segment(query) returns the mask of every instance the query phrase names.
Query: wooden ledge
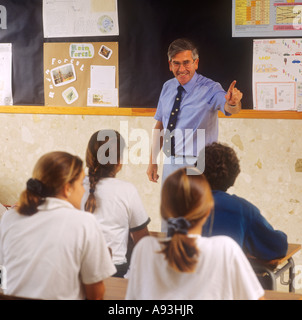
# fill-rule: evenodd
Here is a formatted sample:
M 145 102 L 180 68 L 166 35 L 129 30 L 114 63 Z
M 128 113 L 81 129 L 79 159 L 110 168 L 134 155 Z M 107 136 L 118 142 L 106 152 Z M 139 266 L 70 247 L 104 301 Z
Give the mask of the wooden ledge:
M 270 111 L 260 110 L 246 109 L 241 111 L 239 114 L 233 115 L 232 114 L 231 118 L 252 119 L 288 119 L 295 120 L 302 119 L 302 112 L 292 111 Z M 219 118 L 230 118 L 226 116 L 223 113 L 219 112 Z
M 0 113 L 17 114 L 44 114 L 67 115 L 88 115 L 121 116 L 146 116 L 153 117 L 157 109 L 149 108 L 128 108 L 106 107 L 58 107 L 36 106 L 0 106 Z
M 59 107 L 37 106 L 0 106 L 0 113 L 9 114 L 43 114 L 66 115 L 91 115 L 114 116 L 131 116 L 154 117 L 157 108 L 128 108 L 106 107 Z M 295 120 L 302 119 L 302 112 L 290 111 L 264 111 L 248 109 L 244 109 L 239 114 L 231 116 L 231 118 L 243 119 L 291 119 Z M 225 116 L 219 111 L 219 118 L 230 118 Z

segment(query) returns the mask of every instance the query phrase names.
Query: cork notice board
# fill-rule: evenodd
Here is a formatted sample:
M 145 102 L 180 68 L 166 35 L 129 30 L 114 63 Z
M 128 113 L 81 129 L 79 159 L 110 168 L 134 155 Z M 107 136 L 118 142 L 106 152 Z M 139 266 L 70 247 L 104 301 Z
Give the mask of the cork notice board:
M 44 84 L 45 106 L 58 106 L 83 107 L 87 106 L 114 107 L 119 107 L 118 94 L 118 42 L 93 42 L 81 43 L 73 42 L 71 43 L 44 43 Z

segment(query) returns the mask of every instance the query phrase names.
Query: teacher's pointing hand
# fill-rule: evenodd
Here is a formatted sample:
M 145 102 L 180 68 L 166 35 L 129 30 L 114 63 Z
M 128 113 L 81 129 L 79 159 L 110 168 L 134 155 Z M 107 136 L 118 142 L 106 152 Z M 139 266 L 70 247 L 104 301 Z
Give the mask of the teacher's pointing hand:
M 225 96 L 226 102 L 225 106 L 225 110 L 230 113 L 233 114 L 239 113 L 241 109 L 241 102 L 243 95 L 240 90 L 239 90 L 235 87 L 236 83 L 236 81 L 237 80 L 233 81 L 228 90 L 226 95 Z

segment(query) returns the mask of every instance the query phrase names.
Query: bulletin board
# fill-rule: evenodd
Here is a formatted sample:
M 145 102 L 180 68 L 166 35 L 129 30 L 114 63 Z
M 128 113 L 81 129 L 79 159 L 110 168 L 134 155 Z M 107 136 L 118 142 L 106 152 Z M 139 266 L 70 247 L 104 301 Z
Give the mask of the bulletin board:
M 77 106 L 75 107 L 88 106 L 115 107 L 119 106 L 118 97 L 119 78 L 118 59 L 118 42 L 78 42 L 53 43 L 44 43 L 44 86 L 45 106 Z
M 223 88 L 227 90 L 233 80 L 237 80 L 237 87 L 244 93 L 243 102 L 243 108 L 252 108 L 252 56 L 253 44 L 252 39 L 232 38 L 232 0 L 227 0 L 218 2 L 212 1 L 187 0 L 185 4 L 180 0 L 118 0 L 119 35 L 89 37 L 45 38 L 43 27 L 42 0 L 2 0 L 1 5 L 5 6 L 7 13 L 7 29 L 0 29 L 0 43 L 12 43 L 13 72 L 12 76 L 13 106 L 46 106 L 54 103 L 48 100 L 49 93 L 48 88 L 44 86 L 45 77 L 44 62 L 44 44 L 65 43 L 118 42 L 118 73 L 119 107 L 132 108 L 156 108 L 163 83 L 172 78 L 173 74 L 169 70 L 167 55 L 168 45 L 177 38 L 184 37 L 192 39 L 198 46 L 200 53 L 199 73 L 222 84 Z M 78 100 L 67 106 L 72 106 L 87 98 L 81 96 Z M 62 90 L 59 94 L 63 93 L 63 87 L 55 89 Z M 89 84 L 85 82 L 85 88 L 89 88 Z M 183 17 L 186 11 L 189 17 Z M 65 99 L 60 101 L 65 105 Z M 69 84 L 76 86 L 76 82 Z M 87 107 L 86 103 L 80 107 Z
M 0 29 L 0 43 L 12 43 L 12 83 L 13 105 L 30 106 L 39 106 L 56 105 L 60 102 L 48 99 L 50 92 L 49 83 L 45 84 L 46 69 L 53 70 L 51 62 L 46 62 L 49 66 L 44 67 L 44 48 L 55 43 L 65 43 L 67 49 L 70 43 L 118 43 L 117 57 L 113 55 L 110 59 L 115 59 L 117 88 L 119 93 L 118 106 L 126 108 L 156 108 L 162 87 L 165 82 L 173 77 L 168 64 L 167 51 L 170 43 L 177 38 L 184 37 L 191 39 L 197 45 L 200 55 L 200 60 L 198 72 L 204 76 L 220 83 L 224 89 L 228 89 L 233 80 L 237 80 L 237 88 L 243 92 L 243 109 L 253 109 L 253 94 L 252 89 L 253 67 L 253 38 L 249 37 L 239 38 L 232 37 L 232 0 L 214 1 L 186 0 L 185 4 L 182 0 L 117 0 L 118 13 L 119 33 L 108 36 L 90 36 L 55 38 L 45 36 L 43 28 L 42 0 L 2 0 L 0 5 L 6 8 L 7 28 Z M 78 80 L 68 84 L 76 89 L 79 98 L 69 105 L 62 97 L 60 105 L 74 106 L 84 102 L 80 107 L 87 107 L 87 102 L 80 83 L 84 81 L 85 92 L 89 87 L 89 74 L 78 69 L 84 64 L 91 62 L 81 60 L 79 65 L 74 64 Z M 54 100 L 60 96 L 68 86 L 56 87 Z M 57 50 L 50 58 L 69 59 L 67 50 L 61 58 Z M 106 65 L 111 62 L 102 59 L 95 55 L 101 62 L 92 62 L 96 65 Z M 106 0 L 91 0 L 93 4 L 107 4 Z M 68 0 L 72 2 L 76 5 L 78 1 Z

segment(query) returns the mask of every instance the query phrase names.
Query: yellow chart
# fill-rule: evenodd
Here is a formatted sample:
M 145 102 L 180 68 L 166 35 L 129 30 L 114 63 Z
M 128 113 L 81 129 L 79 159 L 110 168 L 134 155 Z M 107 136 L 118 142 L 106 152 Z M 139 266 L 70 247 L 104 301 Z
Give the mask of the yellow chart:
M 302 7 L 301 5 L 299 6 L 277 6 L 276 11 L 276 23 L 279 24 L 293 24 L 301 20 L 301 11 Z
M 242 25 L 270 25 L 270 0 L 236 0 L 235 15 L 235 23 L 237 26 Z

